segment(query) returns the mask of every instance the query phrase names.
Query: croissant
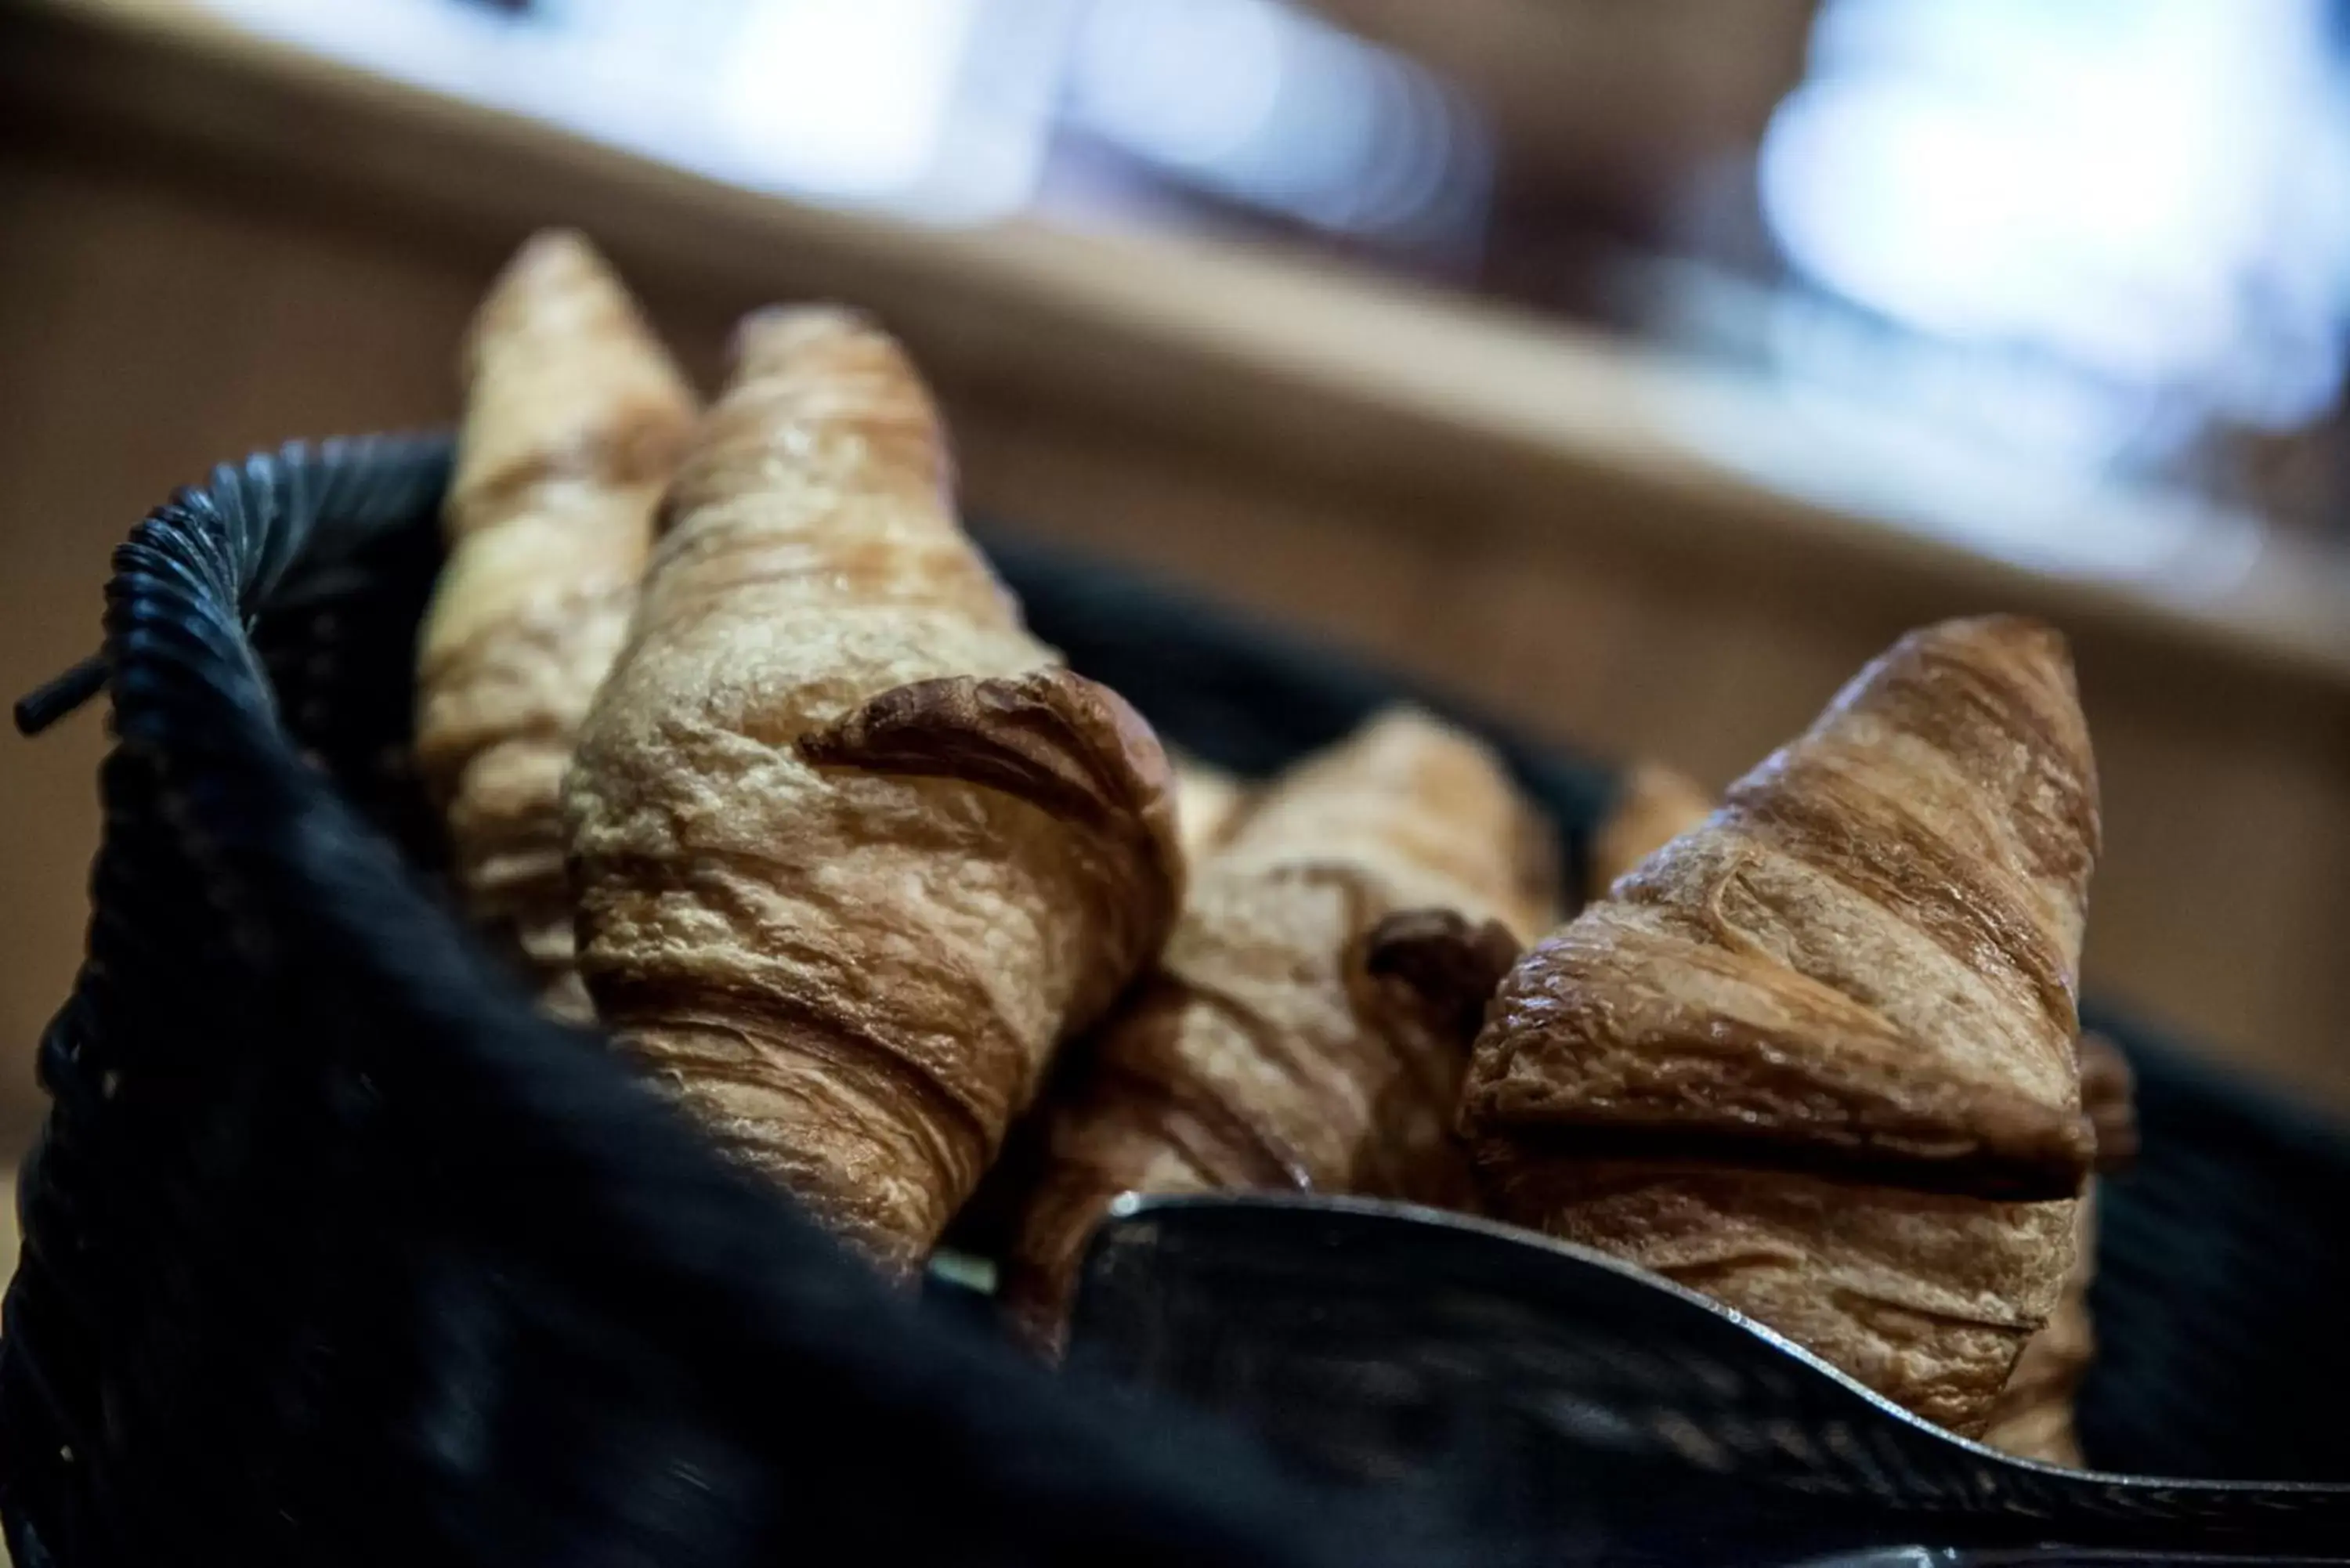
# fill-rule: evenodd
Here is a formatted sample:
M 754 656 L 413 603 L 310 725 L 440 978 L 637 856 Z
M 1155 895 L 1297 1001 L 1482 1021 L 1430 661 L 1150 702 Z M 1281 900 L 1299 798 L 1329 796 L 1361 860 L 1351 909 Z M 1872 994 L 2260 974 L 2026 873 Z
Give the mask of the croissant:
M 1699 785 L 1674 769 L 1657 763 L 1641 763 L 1627 771 L 1611 809 L 1593 838 L 1586 883 L 1586 897 L 1602 898 L 1618 877 L 1629 872 L 1649 855 L 1703 819 L 1713 809 L 1713 799 Z
M 892 1272 L 910 1271 L 967 1196 L 1064 1035 L 1092 1022 L 1158 950 L 1180 899 L 1182 871 L 1169 766 L 1151 731 L 1118 697 L 1067 671 L 1033 636 L 953 515 L 942 431 L 927 391 L 893 340 L 846 312 L 767 311 L 744 323 L 731 385 L 704 421 L 663 504 L 665 522 L 627 648 L 589 714 L 566 788 L 585 982 L 613 1033 L 739 1157 L 789 1186 L 817 1215 Z
M 457 879 L 470 911 L 525 964 L 556 1012 L 584 1017 L 587 1003 L 573 973 L 573 908 L 565 873 L 560 782 L 579 725 L 621 642 L 651 540 L 653 508 L 691 429 L 695 400 L 619 284 L 583 238 L 551 232 L 530 240 L 493 286 L 473 324 L 469 343 L 467 406 L 444 520 L 450 551 L 421 635 L 416 752 L 421 773 L 448 821 Z
M 1721 811 L 1656 855 L 1525 958 L 1503 981 L 1473 1057 L 1461 1108 L 1495 1207 L 1503 1216 L 1619 1255 L 1716 1297 L 1786 1334 L 1918 1414 L 1965 1433 L 1979 1431 L 2024 1344 L 2048 1321 L 2074 1261 L 2075 1202 L 2093 1153 L 2074 1061 L 2076 975 L 2087 884 L 2100 838 L 2094 764 L 2063 640 L 2033 622 L 1999 618 L 1947 623 L 1910 635 L 1860 673 L 1807 732 L 1732 786 Z
M 2095 1277 L 2095 1181 L 2084 1192 L 2075 1220 L 2075 1262 L 2064 1281 L 2060 1299 L 2046 1325 L 2025 1345 L 1981 1433 L 1981 1441 L 2022 1458 L 2075 1468 L 2083 1463 L 2074 1422 L 2074 1397 L 2096 1347 L 2087 1293 Z M 2116 1048 L 2098 1035 L 2084 1034 L 2079 1042 L 2083 1100 L 2096 1135 L 2096 1168 L 2101 1174 L 2126 1167 L 2137 1153 L 2131 1070 Z
M 1466 1053 L 1487 996 L 1524 939 L 1552 919 L 1552 854 L 1544 828 L 1491 753 L 1475 740 L 1416 712 L 1389 713 L 1270 784 L 1231 835 L 1201 866 L 1157 975 L 1090 1044 L 1090 1055 L 1045 1106 L 1040 1166 L 1018 1207 L 1004 1294 L 1041 1339 L 1054 1338 L 1086 1238 L 1118 1193 L 1275 1189 L 1367 1193 L 1435 1203 L 1464 1204 L 1473 1192 L 1464 1154 L 1449 1131 Z

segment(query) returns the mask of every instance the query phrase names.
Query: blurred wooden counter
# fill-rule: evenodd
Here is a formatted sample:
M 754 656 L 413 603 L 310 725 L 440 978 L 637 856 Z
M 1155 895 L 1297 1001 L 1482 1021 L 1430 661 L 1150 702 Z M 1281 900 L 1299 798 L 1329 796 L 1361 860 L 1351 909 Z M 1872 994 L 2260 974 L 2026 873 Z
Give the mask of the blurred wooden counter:
M 706 380 L 738 312 L 773 297 L 834 296 L 872 309 L 911 343 L 952 413 L 972 507 L 1055 539 L 1128 559 L 1448 683 L 1533 730 L 1605 754 L 1659 756 L 1721 783 L 1800 726 L 1835 686 L 1904 626 L 1944 614 L 2005 607 L 2047 614 L 2074 636 L 2105 779 L 2109 846 L 2092 914 L 2092 983 L 2350 1107 L 2350 967 L 2339 959 L 2350 898 L 2350 598 L 2342 566 L 2259 539 L 2216 585 L 2030 573 L 1875 515 L 1863 459 L 1746 388 L 1535 321 L 1250 254 L 1025 228 L 935 234 L 809 209 L 712 182 L 247 38 L 178 3 L 88 0 L 0 15 L 0 342 L 12 386 L 0 431 L 0 514 L 5 515 L 0 682 L 19 691 L 91 646 L 107 552 L 148 505 L 213 462 L 285 437 L 447 420 L 457 334 L 492 267 L 533 226 L 574 223 L 605 244 Z M 98 726 L 87 721 L 35 746 L 7 746 L 8 819 L 0 833 L 0 1034 L 24 1053 L 68 981 L 79 937 Z M 1819 480 L 1803 493 L 1754 478 L 1800 459 Z M 22 1065 L 7 1080 L 20 1120 L 30 1093 Z

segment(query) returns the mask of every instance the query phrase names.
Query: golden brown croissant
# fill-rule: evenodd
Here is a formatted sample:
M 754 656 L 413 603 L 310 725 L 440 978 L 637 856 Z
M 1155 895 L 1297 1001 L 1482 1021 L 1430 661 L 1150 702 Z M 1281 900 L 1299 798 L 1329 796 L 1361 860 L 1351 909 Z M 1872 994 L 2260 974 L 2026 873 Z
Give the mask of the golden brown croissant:
M 653 507 L 687 441 L 695 400 L 617 280 L 584 239 L 552 232 L 529 241 L 496 282 L 475 319 L 469 342 L 467 409 L 444 522 L 451 549 L 421 638 L 416 751 L 421 773 L 447 815 L 459 881 L 471 913 L 519 951 L 557 1012 L 586 1016 L 572 965 L 573 905 L 565 875 L 560 784 L 578 726 L 620 646 L 651 541 Z
M 1593 839 L 1586 884 L 1586 898 L 1603 898 L 1617 878 L 1638 867 L 1648 855 L 1697 825 L 1713 809 L 1714 800 L 1704 789 L 1674 769 L 1657 763 L 1639 763 L 1627 772 L 1613 806 Z
M 1981 1441 L 2022 1458 L 2075 1467 L 2083 1463 L 2074 1426 L 2074 1396 L 2096 1348 L 2087 1296 L 2094 1276 L 2095 1184 L 2093 1180 L 2079 1202 L 2075 1231 L 2075 1262 L 2064 1280 L 2060 1299 L 2046 1325 L 2025 1345 L 1981 1433 Z M 2098 1035 L 2084 1034 L 2079 1043 L 2084 1107 L 2096 1131 L 2096 1168 L 2102 1172 L 2126 1168 L 2137 1152 L 2131 1069 L 2117 1049 Z
M 1054 1336 L 1085 1239 L 1117 1194 L 1272 1188 L 1369 1193 L 1430 1202 L 1466 1202 L 1471 1192 L 1464 1155 L 1449 1132 L 1467 1046 L 1492 988 L 1525 938 L 1550 919 L 1552 855 L 1544 829 L 1492 756 L 1472 739 L 1415 712 L 1391 713 L 1270 784 L 1222 846 L 1201 865 L 1158 976 L 1108 1024 L 1045 1108 L 1041 1159 L 1021 1202 L 1006 1293 L 1043 1338 Z
M 944 440 L 928 393 L 893 340 L 847 313 L 808 309 L 762 313 L 743 325 L 732 385 L 705 420 L 663 505 L 666 521 L 627 648 L 585 725 L 566 794 L 580 903 L 581 972 L 613 1032 L 746 1160 L 787 1183 L 824 1219 L 892 1270 L 910 1269 L 965 1199 L 1065 1033 L 1093 1021 L 1159 949 L 1180 894 L 1181 868 L 1170 773 L 1153 733 L 1118 697 L 1068 671 L 1035 639 L 953 515 Z
M 2094 763 L 2062 639 L 2033 623 L 2003 618 L 1947 623 L 1909 636 L 1857 676 L 1806 733 L 1732 786 L 1721 811 L 1655 856 L 1523 960 L 1503 984 L 1473 1059 L 1461 1112 L 1499 1212 L 1566 1239 L 1604 1248 L 1713 1295 L 1787 1334 L 1920 1415 L 1966 1433 L 1979 1429 L 2024 1343 L 2048 1320 L 2073 1260 L 2074 1204 L 2093 1151 L 2074 1063 L 2076 965 L 2098 827 Z

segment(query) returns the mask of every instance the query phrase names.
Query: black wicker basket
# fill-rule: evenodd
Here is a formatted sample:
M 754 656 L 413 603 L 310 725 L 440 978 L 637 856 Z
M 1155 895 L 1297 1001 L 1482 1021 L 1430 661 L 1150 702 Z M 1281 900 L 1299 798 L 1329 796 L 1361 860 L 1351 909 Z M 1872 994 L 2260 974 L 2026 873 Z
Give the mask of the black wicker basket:
M 18 1189 L 26 1241 L 0 1342 L 0 1511 L 25 1568 L 172 1563 L 753 1563 L 811 1555 L 965 1563 L 1430 1561 L 1471 1540 L 1474 1521 L 1387 1518 L 1365 1500 L 1309 1493 L 1246 1438 L 1056 1380 L 982 1334 L 882 1287 L 769 1192 L 738 1177 L 587 1034 L 543 1022 L 479 954 L 434 893 L 435 831 L 405 770 L 412 636 L 436 564 L 446 441 L 425 437 L 296 447 L 222 469 L 151 515 L 116 556 L 102 656 L 19 708 L 29 730 L 109 686 L 119 742 L 101 771 L 106 835 L 93 874 L 88 962 L 40 1048 L 52 1113 Z M 2083 1401 L 2084 1442 L 2100 1465 L 2164 1474 L 2350 1480 L 2350 1444 L 2327 1396 L 2348 1387 L 2350 1145 L 2340 1132 L 2197 1066 L 2124 1018 L 2095 1012 L 2138 1065 L 2146 1157 L 2108 1195 L 2095 1305 L 2104 1351 Z M 1108 573 L 1005 543 L 994 554 L 1041 635 L 1130 697 L 1175 742 L 1245 773 L 1270 771 L 1403 694 L 1451 705 Z M 1514 767 L 1556 817 L 1574 861 L 1612 791 L 1607 773 L 1502 739 Z

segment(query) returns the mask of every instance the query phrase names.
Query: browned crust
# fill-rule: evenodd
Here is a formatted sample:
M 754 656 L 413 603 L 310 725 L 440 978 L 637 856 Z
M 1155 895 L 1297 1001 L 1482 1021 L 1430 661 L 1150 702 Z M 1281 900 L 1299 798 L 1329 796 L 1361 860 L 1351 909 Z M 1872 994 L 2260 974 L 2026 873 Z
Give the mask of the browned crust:
M 1914 632 L 1855 678 L 1808 732 L 1731 787 L 1722 808 L 1658 851 L 1519 964 L 1501 987 L 1473 1057 L 1461 1112 L 1499 1212 L 1551 1232 L 1613 1251 L 1739 1305 L 1931 1418 L 1970 1432 L 1983 1422 L 2018 1354 L 2047 1319 L 2070 1262 L 2073 1203 L 2103 1142 L 2084 1106 L 2074 996 L 2087 880 L 2098 846 L 2095 772 L 2061 639 L 2031 622 L 1991 617 Z
M 1812 731 L 1734 785 L 1723 810 L 1653 857 L 1605 899 L 1536 949 L 1503 984 L 1464 1093 L 1463 1125 L 1473 1133 L 1598 1128 L 1803 1149 L 1804 1164 L 1913 1162 L 1924 1185 L 2007 1199 L 2071 1196 L 2088 1171 L 2095 1140 L 2082 1113 L 2073 1054 L 2078 932 L 2095 834 L 2094 772 L 2059 645 L 2026 622 L 1958 622 L 1906 639 L 1847 688 Z M 2055 842 L 2066 831 L 2086 841 L 2067 850 Z
M 1157 979 L 1127 1003 L 1041 1111 L 1038 1158 L 1018 1193 L 1005 1294 L 1040 1341 L 1055 1339 L 1085 1238 L 1117 1195 L 1263 1189 L 1366 1192 L 1432 1203 L 1468 1204 L 1474 1197 L 1464 1152 L 1448 1132 L 1467 1046 L 1492 986 L 1543 911 L 1523 901 L 1545 871 L 1527 865 L 1532 812 L 1482 746 L 1423 717 L 1396 713 L 1272 783 L 1201 867 Z

